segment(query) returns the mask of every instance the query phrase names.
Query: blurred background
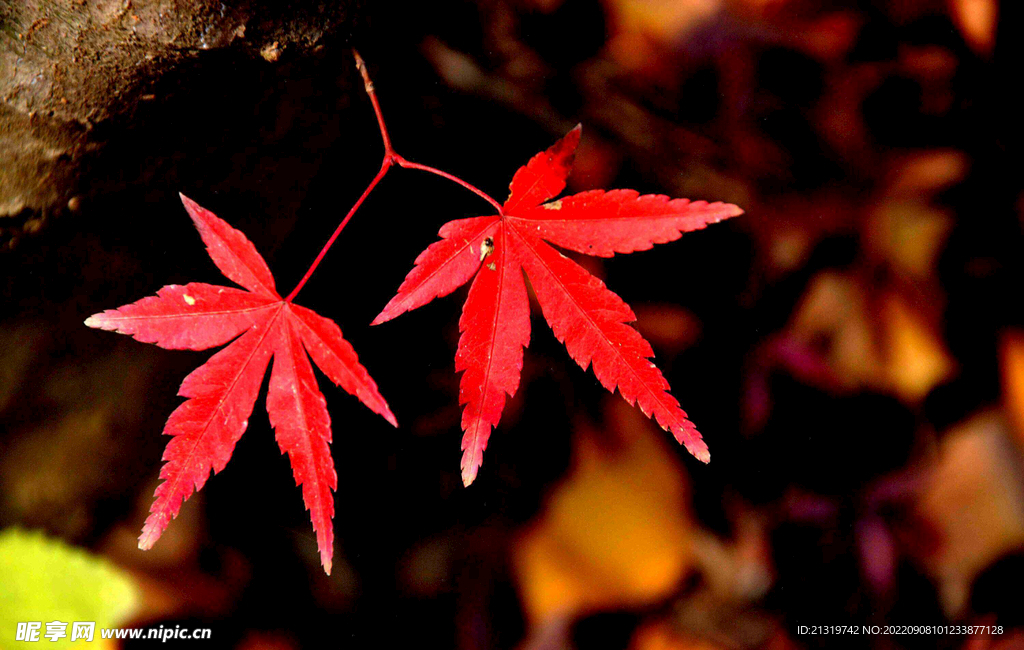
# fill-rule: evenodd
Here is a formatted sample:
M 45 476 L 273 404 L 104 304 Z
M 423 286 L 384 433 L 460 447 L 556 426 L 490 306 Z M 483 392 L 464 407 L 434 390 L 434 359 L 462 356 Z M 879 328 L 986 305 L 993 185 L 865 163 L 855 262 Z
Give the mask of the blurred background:
M 1020 299 L 1022 267 L 1021 118 L 1016 92 L 1022 43 L 1019 4 L 992 0 L 469 0 L 318 4 L 337 21 L 316 40 L 271 41 L 228 2 L 209 14 L 220 39 L 177 50 L 174 63 L 131 86 L 132 110 L 101 113 L 81 134 L 82 142 L 104 143 L 49 209 L 24 209 L 0 220 L 0 562 L 1 648 L 15 637 L 2 612 L 57 611 L 82 584 L 37 548 L 58 546 L 124 587 L 103 614 L 112 624 L 211 627 L 212 647 L 285 650 L 318 646 L 567 649 L 1024 648 L 1024 313 Z M 479 478 L 468 490 L 460 482 L 458 378 L 452 367 L 463 291 L 377 328 L 368 326 L 444 221 L 486 213 L 486 203 L 452 184 L 411 170 L 393 170 L 351 223 L 302 294 L 302 303 L 339 323 L 403 425 L 396 431 L 318 375 L 334 422 L 333 454 L 339 474 L 334 573 L 322 574 L 310 523 L 260 401 L 229 465 L 188 501 L 152 551 L 137 551 L 136 539 L 151 502 L 166 440 L 160 433 L 183 377 L 211 353 L 163 350 L 81 325 L 87 315 L 137 300 L 168 283 L 222 282 L 175 194 L 181 190 L 247 234 L 267 259 L 281 287 L 292 287 L 379 166 L 382 147 L 348 49 L 355 44 L 367 61 L 397 150 L 409 159 L 447 169 L 501 199 L 515 169 L 578 122 L 585 128 L 568 191 L 617 187 L 739 204 L 747 214 L 650 251 L 583 263 L 633 306 L 674 392 L 713 450 L 706 467 L 574 363 L 534 310 L 534 332 L 519 391 L 492 437 Z M 797 634 L 800 625 L 933 625 L 1003 625 L 1003 635 L 813 636 Z M 21 58 L 48 23 L 27 29 L 13 4 L 1 2 L 4 56 Z M 147 24 L 138 3 L 110 20 L 115 32 Z M 25 115 L 30 132 L 47 116 Z M 3 99 L 13 111 L 24 93 Z

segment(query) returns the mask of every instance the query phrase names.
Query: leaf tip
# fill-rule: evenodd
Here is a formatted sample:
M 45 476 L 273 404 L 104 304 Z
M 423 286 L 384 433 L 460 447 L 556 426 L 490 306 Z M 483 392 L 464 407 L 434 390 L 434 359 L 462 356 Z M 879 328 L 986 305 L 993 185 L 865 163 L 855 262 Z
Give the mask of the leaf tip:
M 138 545 L 138 549 L 145 551 L 151 549 L 160 536 L 161 532 L 154 526 L 147 522 L 143 529 L 143 531 L 139 538 Z
M 147 550 L 151 549 L 167 527 L 171 517 L 170 517 L 167 511 L 158 511 L 152 512 L 146 520 L 139 538 L 138 547 L 141 550 Z
M 464 419 L 463 426 L 465 431 L 461 446 L 463 452 L 460 464 L 462 480 L 464 487 L 469 487 L 476 479 L 483 460 L 483 454 L 486 448 L 491 429 L 493 425 L 477 415 L 469 418 L 469 422 Z M 464 418 L 468 416 L 464 412 Z M 467 406 L 467 411 L 471 407 Z
M 179 191 L 179 197 L 188 214 L 198 228 L 200 226 L 200 222 L 204 209 L 196 202 Z
M 95 314 L 84 320 L 84 325 L 91 328 L 102 328 L 102 323 L 101 314 Z
M 683 442 L 686 448 L 696 459 L 705 464 L 710 464 L 710 452 L 706 444 L 700 438 L 695 442 Z
M 547 150 L 548 155 L 566 167 L 566 175 L 568 174 L 568 170 L 572 165 L 576 149 L 580 143 L 582 132 L 582 123 L 578 123 L 575 127 L 570 130 L 566 134 Z
M 460 466 L 461 468 L 461 476 L 464 487 L 468 487 L 474 482 L 477 477 L 479 469 L 482 463 L 482 459 L 479 453 L 473 453 L 475 450 L 471 447 L 467 447 L 464 452 Z

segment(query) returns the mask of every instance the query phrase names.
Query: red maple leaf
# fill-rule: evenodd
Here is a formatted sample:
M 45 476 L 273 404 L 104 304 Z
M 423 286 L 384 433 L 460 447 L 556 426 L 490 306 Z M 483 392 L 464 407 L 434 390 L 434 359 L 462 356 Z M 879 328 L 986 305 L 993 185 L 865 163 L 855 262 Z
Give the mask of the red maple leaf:
M 189 398 L 170 415 L 163 433 L 173 436 L 164 453 L 159 486 L 139 540 L 139 548 L 150 549 L 189 496 L 203 487 L 211 471 L 222 471 L 245 430 L 268 365 L 274 360 L 267 398 L 267 411 L 282 453 L 288 452 L 296 484 L 301 486 L 304 502 L 310 513 L 324 570 L 331 573 L 334 511 L 332 491 L 337 490 L 337 478 L 329 446 L 332 438 L 329 415 L 307 354 L 332 381 L 397 427 L 397 422 L 375 384 L 334 322 L 280 297 L 268 266 L 245 235 L 183 195 L 180 196 L 213 261 L 226 277 L 248 290 L 198 283 L 164 286 L 155 296 L 89 317 L 84 324 L 133 336 L 137 340 L 165 348 L 201 350 L 232 342 L 185 378 L 178 395 Z
M 698 460 L 709 462 L 708 447 L 675 398 L 669 394 L 669 384 L 651 360 L 653 349 L 628 323 L 637 319 L 627 304 L 600 281 L 547 243 L 576 252 L 604 257 L 641 250 L 679 238 L 684 231 L 693 231 L 743 212 L 735 205 L 638 194 L 632 190 L 593 190 L 545 203 L 563 190 L 582 129 L 578 126 L 546 151 L 536 155 L 515 173 L 500 215 L 454 220 L 440 228 L 441 239 L 421 253 L 393 299 L 373 321 L 376 325 L 452 292 L 475 275 L 460 320 L 461 335 L 456 356 L 456 371 L 463 371 L 459 401 L 463 405 L 462 475 L 465 486 L 475 480 L 491 430 L 499 421 L 506 399 L 517 391 L 530 329 L 529 301 L 523 273 L 529 278 L 548 324 L 574 360 L 585 369 L 590 365 L 604 388 L 620 394 L 676 437 Z

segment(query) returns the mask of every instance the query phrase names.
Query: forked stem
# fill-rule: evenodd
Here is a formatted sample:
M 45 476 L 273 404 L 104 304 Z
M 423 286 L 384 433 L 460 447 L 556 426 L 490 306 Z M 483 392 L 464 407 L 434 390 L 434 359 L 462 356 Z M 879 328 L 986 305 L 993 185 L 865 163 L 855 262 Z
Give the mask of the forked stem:
M 394 153 L 394 159 L 397 164 L 404 168 L 422 170 L 452 181 L 477 195 L 490 203 L 495 209 L 499 215 L 503 215 L 503 210 L 501 205 L 493 198 L 479 189 L 458 177 L 438 169 L 425 165 L 409 161 Z
M 332 234 L 300 281 L 284 301 L 291 302 L 305 285 L 345 227 L 372 191 L 394 165 L 410 169 L 415 169 L 431 173 L 453 182 L 472 192 L 491 204 L 499 215 L 503 215 L 502 207 L 495 199 L 459 177 L 435 168 L 406 160 L 394 150 L 390 138 L 373 84 L 364 61 L 357 51 L 352 49 L 357 68 L 364 82 L 364 88 L 371 102 L 377 121 L 385 151 L 380 169 Z
M 297 285 L 285 299 L 285 301 L 291 303 L 299 292 L 307 282 L 326 254 L 347 224 L 358 209 L 376 186 L 386 174 L 391 165 L 387 159 L 378 172 L 337 227 Z

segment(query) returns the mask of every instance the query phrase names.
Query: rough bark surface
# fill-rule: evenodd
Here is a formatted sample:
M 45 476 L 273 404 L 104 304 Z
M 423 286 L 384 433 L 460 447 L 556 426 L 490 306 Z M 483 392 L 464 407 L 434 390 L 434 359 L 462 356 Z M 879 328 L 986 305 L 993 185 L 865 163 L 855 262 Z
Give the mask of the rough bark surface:
M 222 57 L 220 65 L 271 65 L 283 57 L 294 59 L 317 50 L 332 35 L 348 24 L 354 2 L 282 2 L 193 0 L 0 0 L 0 246 L 22 233 L 37 230 L 47 218 L 78 209 L 81 195 L 111 181 L 105 171 L 118 166 L 102 156 L 105 144 L 129 131 L 142 134 L 147 129 L 184 130 L 189 121 L 174 120 L 174 113 L 189 102 L 180 84 L 207 61 Z M 121 168 L 117 172 L 118 182 L 127 182 L 145 171 Z M 229 73 L 223 80 L 225 91 L 250 79 L 233 79 Z M 176 100 L 161 106 L 169 94 L 177 94 Z

